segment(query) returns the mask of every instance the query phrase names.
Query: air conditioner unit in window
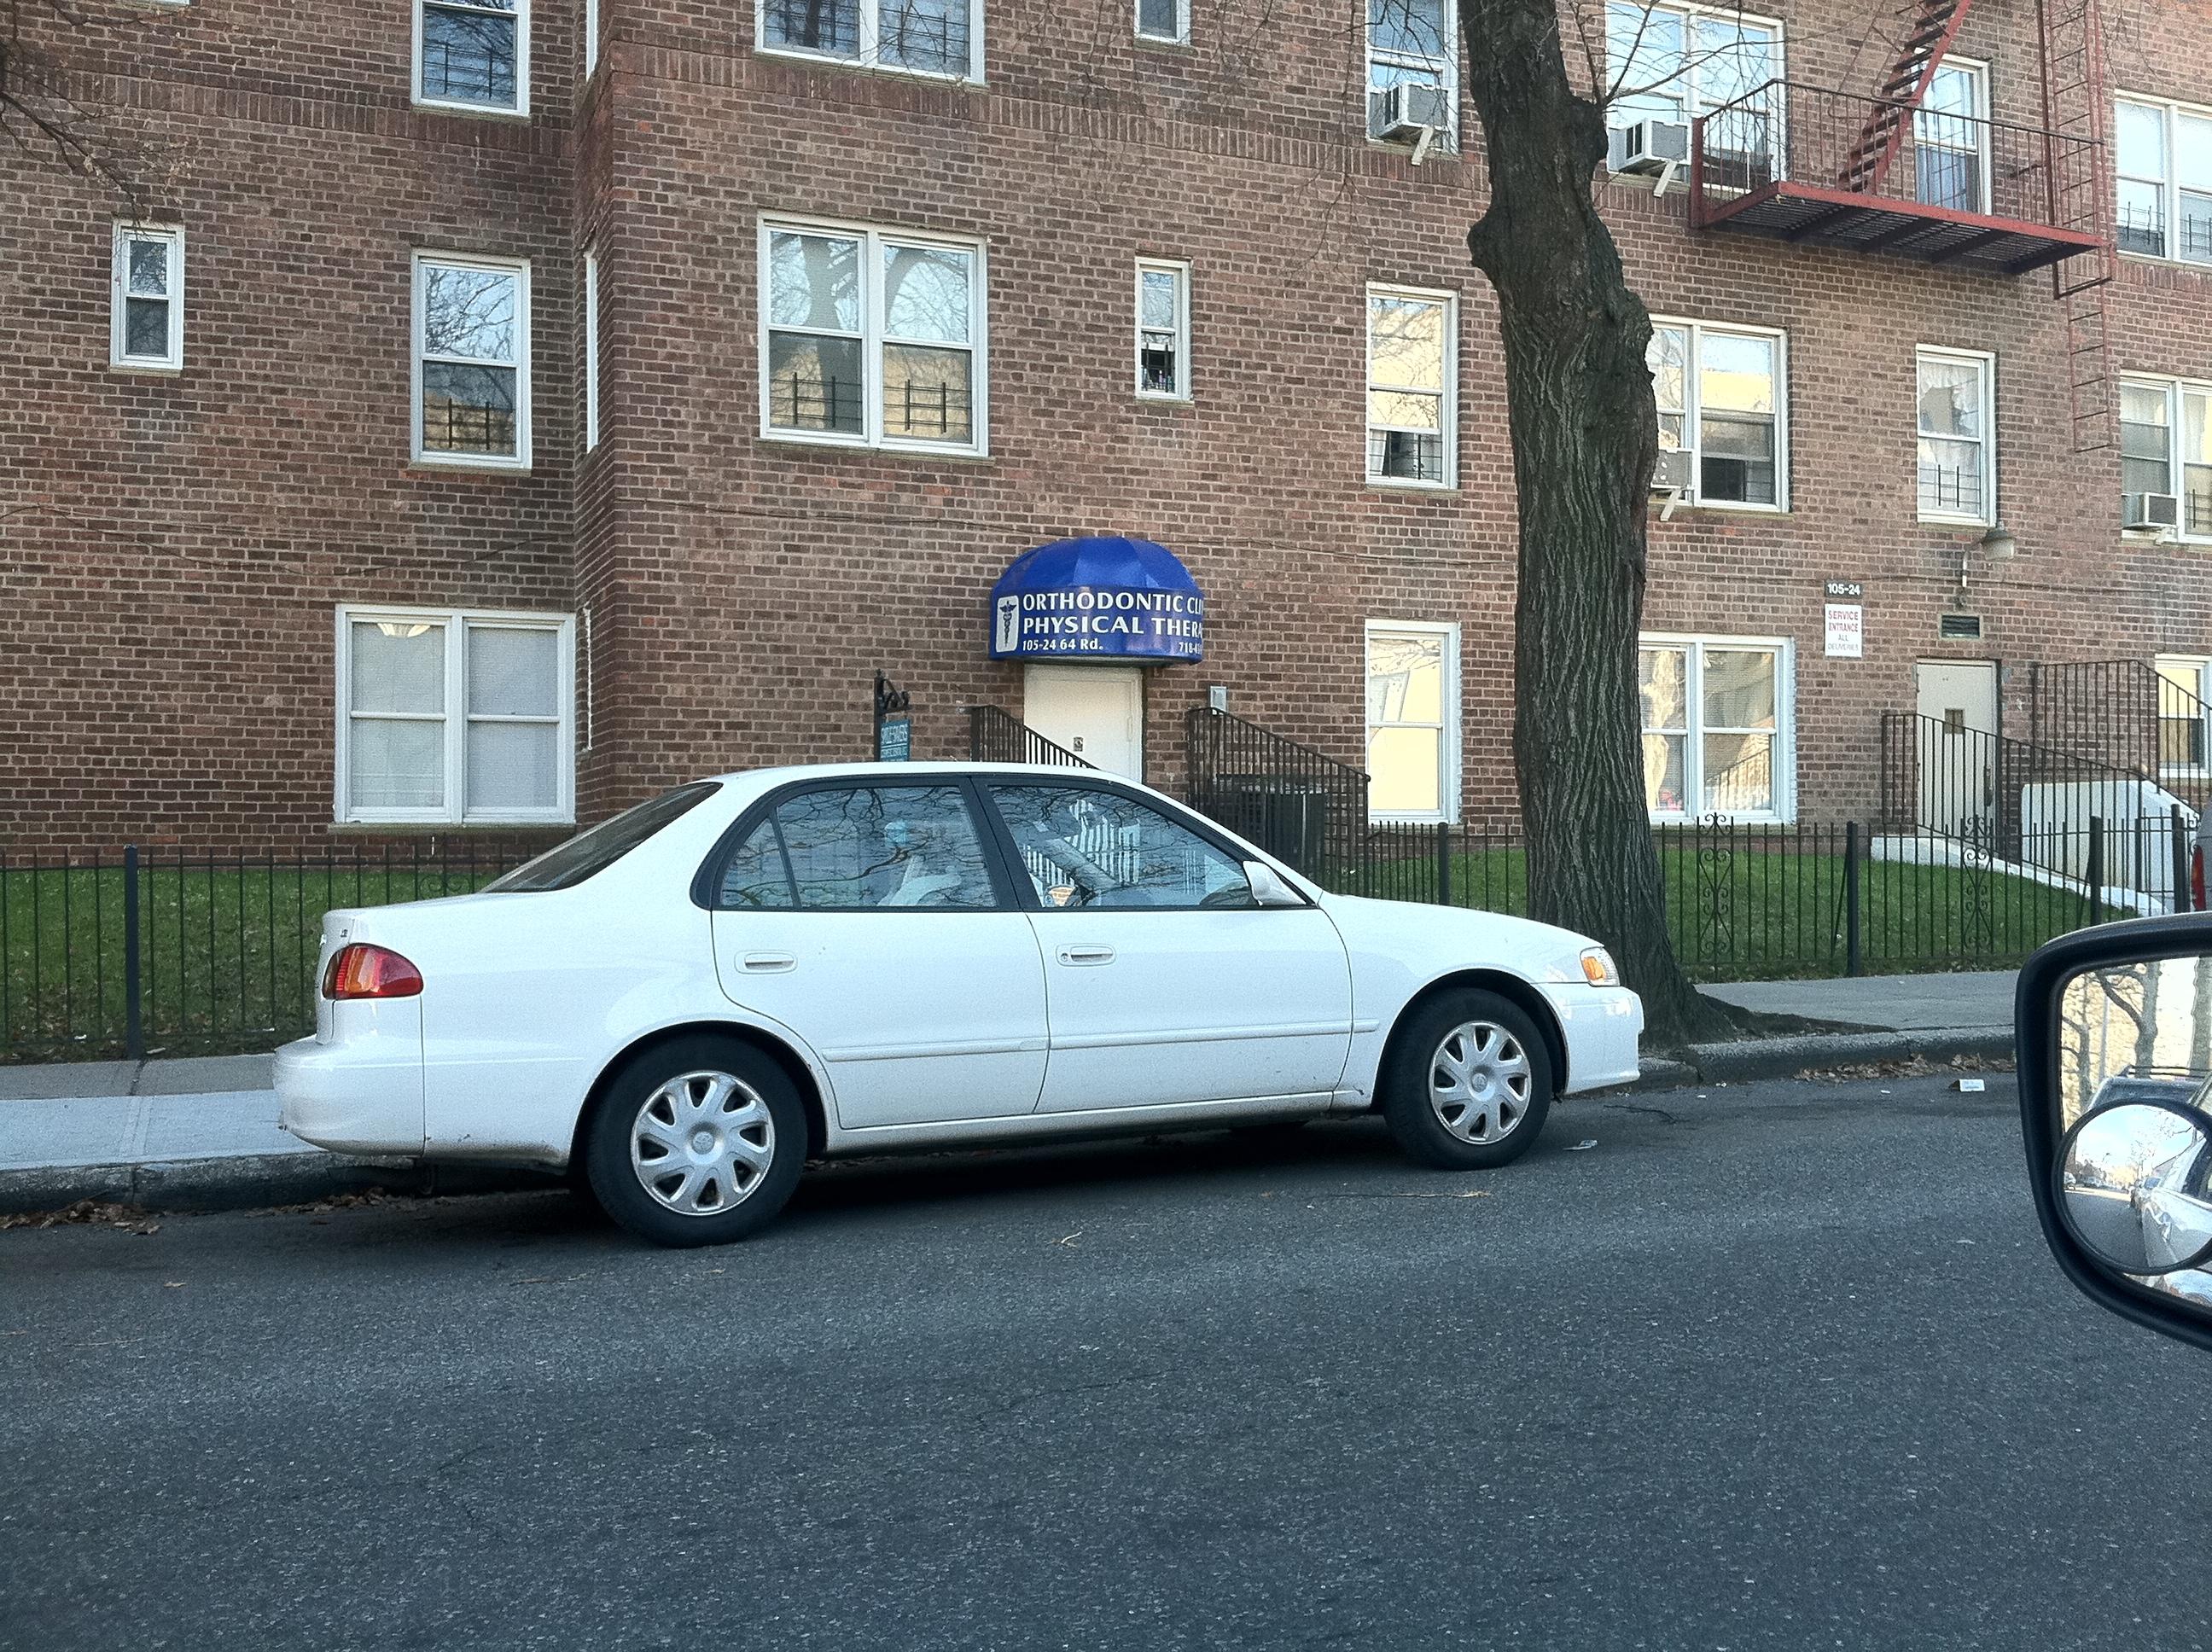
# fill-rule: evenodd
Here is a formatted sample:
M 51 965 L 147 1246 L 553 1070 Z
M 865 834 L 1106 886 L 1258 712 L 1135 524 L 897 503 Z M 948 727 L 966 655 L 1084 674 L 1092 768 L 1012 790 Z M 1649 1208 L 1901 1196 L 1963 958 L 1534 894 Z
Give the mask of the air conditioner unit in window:
M 1609 130 L 1608 169 L 1613 173 L 1661 176 L 1688 163 L 1690 130 L 1685 123 L 1659 120 L 1643 120 Z
M 2123 526 L 2129 531 L 2153 531 L 2175 529 L 2179 525 L 2179 501 L 2178 496 L 2163 493 L 2124 493 L 2123 498 Z
M 1654 493 L 1686 493 L 1691 487 L 1693 476 L 1692 453 L 1686 449 L 1662 448 L 1658 454 L 1650 486 Z
M 1450 99 L 1444 87 L 1432 84 L 1402 83 L 1370 94 L 1370 134 L 1386 141 L 1419 141 L 1424 134 L 1447 132 L 1450 125 Z

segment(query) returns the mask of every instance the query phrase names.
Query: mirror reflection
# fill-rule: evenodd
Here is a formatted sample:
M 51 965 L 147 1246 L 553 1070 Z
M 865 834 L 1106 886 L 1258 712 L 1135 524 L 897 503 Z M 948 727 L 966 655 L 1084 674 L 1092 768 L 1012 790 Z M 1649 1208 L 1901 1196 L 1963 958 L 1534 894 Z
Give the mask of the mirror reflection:
M 2161 1274 L 2194 1266 L 2212 1249 L 2212 1198 L 2208 1198 L 2207 1176 L 2212 1174 L 2212 1136 L 2194 1114 L 2157 1102 L 2124 1102 L 2090 1112 L 2068 1139 L 2061 1165 L 2062 1204 L 2068 1221 L 2082 1244 L 2107 1265 L 2133 1275 Z
M 2100 969 L 2072 977 L 2060 993 L 2058 1082 L 2061 1129 L 2069 1131 L 2059 1169 L 2062 1208 L 2078 1240 L 2100 1260 L 2153 1286 L 2212 1308 L 2212 1272 L 2198 1266 L 2212 1250 L 2212 957 L 2191 956 Z

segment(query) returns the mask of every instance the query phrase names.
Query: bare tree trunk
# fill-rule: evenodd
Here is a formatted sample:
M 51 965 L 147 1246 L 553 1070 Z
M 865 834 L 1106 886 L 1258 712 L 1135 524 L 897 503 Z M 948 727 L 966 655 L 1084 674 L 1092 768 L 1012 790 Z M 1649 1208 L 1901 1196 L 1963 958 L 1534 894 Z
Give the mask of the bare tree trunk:
M 1645 582 L 1647 494 L 1658 446 L 1656 406 L 1645 356 L 1651 328 L 1592 197 L 1607 142 L 1600 106 L 1574 92 L 1563 58 L 1557 0 L 1462 0 L 1473 100 L 1484 128 L 1491 193 L 1490 206 L 1468 237 L 1471 255 L 1498 294 L 1520 524 L 1514 745 L 1527 847 L 1531 914 L 1602 939 L 1644 1000 L 1652 1042 L 1667 1048 L 1728 1031 L 1733 1018 L 1692 987 L 1674 954 L 1643 784 L 1637 659 Z

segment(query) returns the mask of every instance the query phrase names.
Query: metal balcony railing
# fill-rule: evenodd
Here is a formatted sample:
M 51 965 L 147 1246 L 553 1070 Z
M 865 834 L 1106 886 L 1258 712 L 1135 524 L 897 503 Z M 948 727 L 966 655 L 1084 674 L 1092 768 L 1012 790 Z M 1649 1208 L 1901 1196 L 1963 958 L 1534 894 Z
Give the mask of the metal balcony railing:
M 2092 210 L 2101 146 L 2092 140 L 2004 122 L 1945 113 L 1899 101 L 1775 79 L 1692 122 L 1691 159 L 1693 222 L 1798 241 L 1900 254 L 2008 276 L 2099 251 L 2108 232 Z

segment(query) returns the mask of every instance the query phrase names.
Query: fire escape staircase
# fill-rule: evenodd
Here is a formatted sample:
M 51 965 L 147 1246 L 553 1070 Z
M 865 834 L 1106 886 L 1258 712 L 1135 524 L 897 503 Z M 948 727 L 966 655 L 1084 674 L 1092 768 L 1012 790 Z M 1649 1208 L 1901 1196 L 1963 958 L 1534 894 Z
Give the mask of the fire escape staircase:
M 1920 106 L 1936 71 L 1971 8 L 1972 0 L 1920 0 L 1906 36 L 1878 94 L 1875 106 L 1845 157 L 1836 180 L 1839 188 L 1856 193 L 1878 191 L 1901 148 L 1912 112 Z

